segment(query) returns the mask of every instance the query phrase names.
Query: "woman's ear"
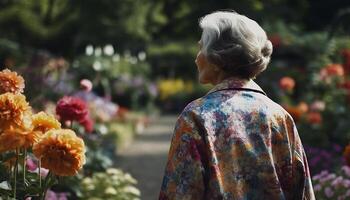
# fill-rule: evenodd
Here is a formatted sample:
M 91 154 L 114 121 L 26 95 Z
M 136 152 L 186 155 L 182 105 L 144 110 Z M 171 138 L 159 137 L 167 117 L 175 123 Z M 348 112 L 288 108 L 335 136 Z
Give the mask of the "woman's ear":
M 213 69 L 213 71 L 218 72 L 222 71 L 221 70 L 219 66 L 218 68 L 218 66 L 214 64 L 210 64 Z

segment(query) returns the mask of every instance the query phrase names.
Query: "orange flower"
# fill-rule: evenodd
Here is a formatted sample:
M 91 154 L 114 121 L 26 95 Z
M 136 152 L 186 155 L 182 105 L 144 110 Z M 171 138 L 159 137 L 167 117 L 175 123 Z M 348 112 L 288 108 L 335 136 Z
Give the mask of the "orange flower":
M 44 112 L 40 112 L 32 116 L 33 131 L 37 131 L 43 134 L 49 130 L 54 129 L 60 129 L 61 127 L 61 125 L 55 117 Z
M 33 148 L 33 152 L 36 157 L 40 159 L 42 163 L 42 167 L 47 168 L 55 174 L 61 176 L 72 176 L 76 174 L 82 167 L 85 162 L 85 147 L 84 143 L 82 139 L 76 136 L 75 132 L 69 129 L 57 129 L 59 130 L 52 129 L 45 133 L 38 143 L 35 144 Z
M 308 104 L 304 102 L 300 102 L 297 106 L 297 107 L 302 113 L 302 114 L 306 113 L 309 109 L 309 108 Z
M 300 102 L 297 106 L 293 106 L 285 105 L 284 107 L 288 113 L 292 116 L 295 121 L 299 121 L 302 117 L 308 110 L 308 105 L 304 102 Z
M 286 91 L 290 91 L 294 89 L 295 85 L 295 82 L 293 78 L 289 77 L 283 77 L 282 79 L 281 77 L 279 84 L 281 88 L 282 89 Z
M 21 94 L 18 94 L 6 93 L 1 95 L 0 96 L 0 130 L 4 130 L 13 127 L 13 128 L 20 127 L 24 125 L 26 120 L 26 116 L 30 116 L 31 112 L 31 108 L 26 100 L 25 96 Z
M 314 124 L 320 124 L 322 121 L 322 117 L 320 113 L 319 112 L 311 111 L 313 112 L 309 112 L 307 116 L 307 119 L 309 123 Z
M 343 155 L 348 166 L 350 166 L 350 144 L 346 146 L 344 151 Z
M 40 135 L 36 132 L 30 131 L 32 130 L 27 130 L 20 128 L 9 128 L 11 129 L 7 129 L 2 133 L 0 135 L 0 152 L 2 152 L 19 149 L 22 148 L 28 148 L 38 141 Z
M 5 92 L 18 93 L 22 93 L 25 86 L 23 77 L 19 75 L 18 76 L 16 72 L 13 72 L 7 69 L 0 71 L 0 94 L 7 93 Z

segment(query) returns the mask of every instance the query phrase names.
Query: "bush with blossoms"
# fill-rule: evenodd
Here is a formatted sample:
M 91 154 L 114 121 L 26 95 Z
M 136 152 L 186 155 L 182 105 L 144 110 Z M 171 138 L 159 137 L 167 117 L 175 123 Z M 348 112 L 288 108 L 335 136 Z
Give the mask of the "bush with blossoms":
M 107 45 L 103 47 L 88 45 L 86 48 L 86 53 L 77 57 L 72 63 L 72 66 L 69 71 L 79 79 L 86 78 L 92 81 L 97 92 L 112 99 L 122 106 L 138 110 L 146 110 L 154 112 L 154 101 L 158 94 L 157 86 L 151 78 L 151 69 L 146 59 L 146 53 L 142 51 L 132 54 L 129 50 L 121 54 L 115 51 L 114 47 L 111 45 Z
M 1 184 L 0 193 L 2 198 L 23 199 L 32 199 L 30 198 L 45 199 L 46 191 L 57 181 L 58 177 L 65 176 L 73 176 L 81 169 L 85 162 L 85 145 L 83 140 L 77 136 L 73 130 L 62 127 L 60 122 L 52 115 L 42 112 L 34 113 L 22 92 L 25 86 L 23 78 L 16 73 L 6 69 L 0 72 L 0 148 Z
M 25 85 L 22 77 L 15 72 L 6 69 L 0 72 L 0 195 L 1 199 L 44 199 L 48 200 L 59 199 L 86 199 L 82 192 L 84 187 L 82 183 L 83 179 L 92 176 L 97 172 L 101 174 L 107 173 L 106 169 L 112 165 L 111 158 L 104 155 L 100 152 L 96 151 L 100 145 L 100 140 L 96 139 L 92 134 L 86 134 L 94 131 L 94 122 L 90 115 L 88 104 L 83 99 L 72 96 L 65 96 L 60 99 L 55 107 L 55 112 L 51 113 L 42 111 L 38 112 L 31 107 L 23 94 Z M 110 187 L 117 191 L 122 191 L 116 196 L 129 196 L 136 200 L 140 194 L 121 190 L 120 188 L 125 187 L 134 188 L 135 181 L 124 182 L 124 185 L 110 185 Z M 119 176 L 123 177 L 124 173 L 120 171 Z M 133 191 L 138 191 L 136 187 Z
M 282 23 L 265 25 L 265 27 L 274 46 L 274 51 L 269 67 L 257 80 L 271 98 L 275 100 L 285 108 L 292 116 L 298 128 L 299 134 L 302 139 L 308 158 L 311 173 L 314 177 L 315 192 L 317 199 L 350 199 L 348 190 L 349 176 L 345 176 L 344 172 L 349 172 L 350 160 L 350 90 L 350 37 L 338 35 L 338 36 L 331 35 L 326 32 L 306 33 L 293 26 L 287 26 Z

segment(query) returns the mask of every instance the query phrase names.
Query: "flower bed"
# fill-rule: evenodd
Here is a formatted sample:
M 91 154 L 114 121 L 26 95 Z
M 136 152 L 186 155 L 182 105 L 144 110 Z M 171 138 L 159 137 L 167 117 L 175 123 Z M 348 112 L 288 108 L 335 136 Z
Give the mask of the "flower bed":
M 140 193 L 135 187 L 136 181 L 129 175 L 117 169 L 112 168 L 115 149 L 116 144 L 108 140 L 110 135 L 128 134 L 133 135 L 137 122 L 141 124 L 140 118 L 134 121 L 119 112 L 118 128 L 114 128 L 116 122 L 103 123 L 101 119 L 108 120 L 104 118 L 98 118 L 89 105 L 90 102 L 86 102 L 82 99 L 75 96 L 63 96 L 53 108 L 49 106 L 43 106 L 46 111 L 37 112 L 29 105 L 23 93 L 25 85 L 23 78 L 16 73 L 9 70 L 2 70 L 0 74 L 0 175 L 0 197 L 7 199 L 94 199 L 98 198 L 111 199 L 139 199 Z M 109 124 L 105 129 L 101 128 L 105 123 Z M 57 117 L 51 113 L 54 109 Z M 88 90 L 89 86 L 83 89 Z

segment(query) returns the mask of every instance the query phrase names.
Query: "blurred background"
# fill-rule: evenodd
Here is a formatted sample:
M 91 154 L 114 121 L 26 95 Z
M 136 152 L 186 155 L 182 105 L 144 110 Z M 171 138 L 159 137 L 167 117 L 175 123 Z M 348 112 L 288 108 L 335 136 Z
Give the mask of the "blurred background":
M 274 47 L 271 63 L 266 71 L 261 74 L 257 81 L 270 98 L 282 105 L 293 117 L 297 125 L 308 156 L 311 173 L 314 177 L 314 186 L 318 199 L 350 198 L 350 171 L 346 166 L 350 164 L 350 105 L 350 0 L 220 0 L 81 0 L 0 0 L 0 69 L 8 68 L 21 74 L 26 80 L 25 94 L 34 108 L 50 110 L 60 98 L 67 95 L 80 97 L 88 102 L 94 123 L 89 139 L 92 145 L 88 162 L 89 172 L 74 180 L 78 182 L 98 171 L 102 173 L 110 166 L 120 167 L 132 174 L 140 182 L 137 186 L 141 190 L 141 199 L 154 199 L 158 194 L 172 129 L 177 116 L 186 104 L 206 93 L 210 87 L 197 84 L 196 66 L 194 62 L 201 33 L 198 23 L 200 17 L 219 9 L 232 9 L 257 21 L 266 31 Z M 136 138 L 138 147 L 152 148 L 152 146 L 142 146 L 143 142 L 165 142 L 162 152 L 148 159 L 159 159 L 160 170 L 139 172 L 131 166 L 136 158 L 124 153 Z M 78 198 L 81 188 L 66 187 L 72 183 L 65 183 L 65 186 L 53 188 L 52 191 L 69 191 L 71 199 Z M 147 189 L 143 174 L 156 173 L 154 186 Z M 92 82 L 92 90 L 86 90 L 86 81 Z M 105 192 L 96 189 L 96 196 Z M 142 132 L 153 135 L 148 139 Z M 153 198 L 142 196 L 147 192 Z M 141 148 L 141 152 L 148 151 Z M 117 192 L 119 196 L 124 192 Z M 101 146 L 95 144 L 106 144 Z

